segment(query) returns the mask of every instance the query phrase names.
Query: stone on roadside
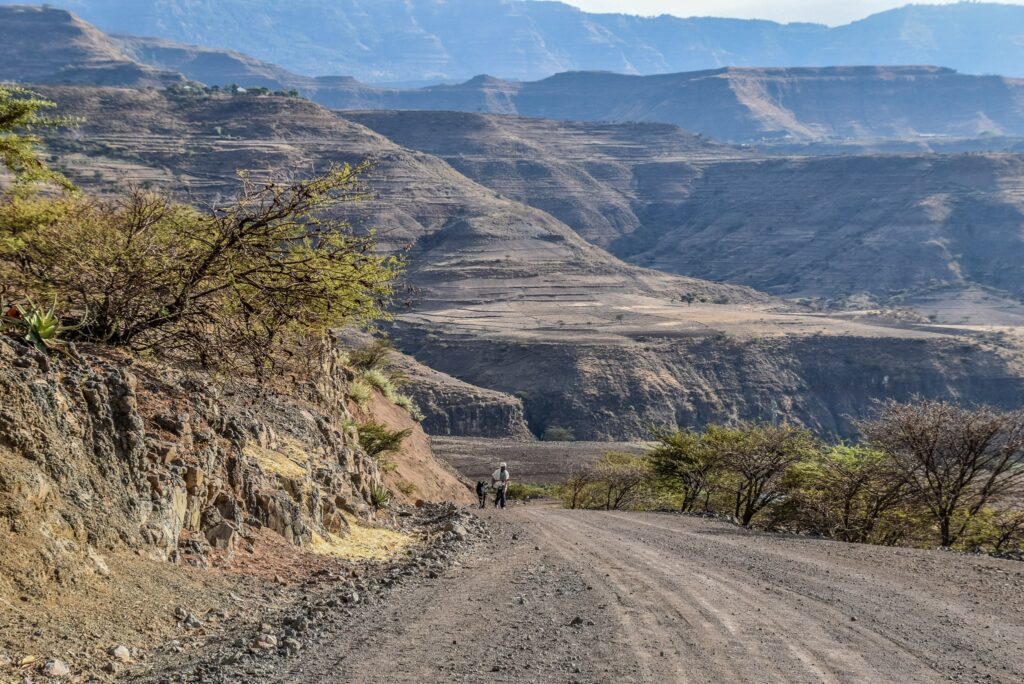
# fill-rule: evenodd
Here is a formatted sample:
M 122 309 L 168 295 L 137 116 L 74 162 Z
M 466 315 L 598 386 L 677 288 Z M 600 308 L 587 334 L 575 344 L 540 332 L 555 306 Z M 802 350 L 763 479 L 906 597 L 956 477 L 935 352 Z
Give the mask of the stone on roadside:
M 48 677 L 53 678 L 63 678 L 70 675 L 70 668 L 66 663 L 58 659 L 51 659 L 46 662 L 43 669 L 43 674 Z
M 270 650 L 277 647 L 277 639 L 275 636 L 268 634 L 260 634 L 256 641 L 256 647 L 266 650 Z
M 112 647 L 108 650 L 108 654 L 116 660 L 122 663 L 128 663 L 131 659 L 131 655 L 129 650 L 126 646 L 118 644 Z

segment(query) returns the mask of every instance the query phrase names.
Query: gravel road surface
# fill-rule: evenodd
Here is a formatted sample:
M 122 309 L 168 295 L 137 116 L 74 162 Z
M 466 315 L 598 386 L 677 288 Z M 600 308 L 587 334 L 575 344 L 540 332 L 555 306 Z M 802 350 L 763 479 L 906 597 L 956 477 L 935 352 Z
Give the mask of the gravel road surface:
M 272 679 L 293 682 L 847 682 L 1024 681 L 1024 563 L 941 552 L 861 546 L 813 539 L 753 533 L 716 521 L 670 515 L 570 511 L 539 505 L 482 514 L 492 521 L 493 536 L 442 576 L 405 585 L 384 604 L 363 615 L 361 630 L 282 664 Z

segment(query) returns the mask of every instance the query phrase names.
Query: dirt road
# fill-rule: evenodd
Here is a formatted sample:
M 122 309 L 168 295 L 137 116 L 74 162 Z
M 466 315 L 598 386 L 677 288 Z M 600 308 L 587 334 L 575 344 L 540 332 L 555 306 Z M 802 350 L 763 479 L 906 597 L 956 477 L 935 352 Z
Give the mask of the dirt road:
M 443 576 L 402 586 L 385 604 L 363 612 L 360 629 L 283 663 L 271 680 L 295 682 L 845 682 L 1024 681 L 1024 564 L 956 554 L 849 545 L 825 541 L 750 533 L 716 521 L 666 515 L 567 511 L 538 505 L 483 515 L 495 521 L 493 538 Z

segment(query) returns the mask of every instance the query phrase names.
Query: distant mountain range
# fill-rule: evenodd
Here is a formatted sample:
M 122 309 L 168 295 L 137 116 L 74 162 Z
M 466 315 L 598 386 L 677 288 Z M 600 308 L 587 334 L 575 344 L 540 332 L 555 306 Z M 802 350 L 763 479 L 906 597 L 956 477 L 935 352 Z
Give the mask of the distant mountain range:
M 966 75 L 939 67 L 732 68 L 641 77 L 600 72 L 568 72 L 534 82 L 508 81 L 482 75 L 461 84 L 402 89 L 364 84 L 350 77 L 307 77 L 238 52 L 184 45 L 161 39 L 108 35 L 64 10 L 0 6 L 0 79 L 49 84 L 122 85 L 131 87 L 162 86 L 192 80 L 208 84 L 293 89 L 327 107 L 346 110 L 443 110 L 521 115 L 565 120 L 668 123 L 720 140 L 738 142 L 798 142 L 900 140 L 930 141 L 959 139 L 992 140 L 994 144 L 974 149 L 1011 149 L 995 136 L 1024 137 L 1024 79 Z
M 642 17 L 584 12 L 563 3 L 514 0 L 130 0 L 52 0 L 51 5 L 72 10 L 104 31 L 162 38 L 177 42 L 239 51 L 307 76 L 345 74 L 367 82 L 417 83 L 464 80 L 483 72 L 509 79 L 538 80 L 563 71 L 605 70 L 636 75 L 713 69 L 729 66 L 774 67 L 915 64 L 935 64 L 968 73 L 1024 76 L 1024 6 L 976 3 L 935 6 L 911 5 L 839 27 L 714 18 Z M 0 4 L 21 4 L 24 0 L 0 0 Z
M 1024 80 L 992 76 L 965 76 L 947 68 L 913 67 L 847 67 L 768 69 L 736 68 L 651 76 L 632 76 L 598 72 L 570 72 L 534 82 L 511 82 L 480 76 L 465 83 L 408 90 L 386 89 L 352 82 L 318 80 L 308 95 L 327 106 L 339 109 L 443 110 L 511 114 L 564 120 L 668 123 L 721 140 L 733 141 L 910 138 L 922 136 L 973 137 L 991 135 L 1024 135 Z

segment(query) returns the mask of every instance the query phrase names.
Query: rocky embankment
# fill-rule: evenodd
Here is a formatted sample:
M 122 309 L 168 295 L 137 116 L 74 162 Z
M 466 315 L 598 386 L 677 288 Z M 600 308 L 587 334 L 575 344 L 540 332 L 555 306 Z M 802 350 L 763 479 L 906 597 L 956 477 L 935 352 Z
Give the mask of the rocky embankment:
M 196 605 L 242 591 L 235 585 L 223 586 L 223 573 L 286 583 L 352 558 L 384 559 L 415 545 L 418 533 L 403 531 L 397 513 L 418 499 L 469 502 L 470 493 L 457 476 L 434 458 L 424 433 L 407 414 L 377 395 L 365 408 L 352 403 L 346 393 L 353 372 L 329 357 L 311 382 L 296 382 L 284 392 L 249 383 L 220 381 L 97 348 L 82 349 L 82 360 L 40 352 L 20 341 L 0 335 L 0 549 L 0 623 L 8 625 L 0 638 L 0 657 L 12 652 L 30 668 L 45 665 L 33 652 L 59 652 L 72 670 L 92 661 L 95 649 L 68 648 L 93 632 L 98 640 L 120 638 L 129 641 L 134 653 L 167 636 L 166 612 L 192 592 Z M 358 425 L 369 420 L 412 431 L 402 452 L 384 461 L 370 456 L 359 444 Z M 178 626 L 197 628 L 204 620 L 191 610 L 177 616 Z M 380 491 L 389 490 L 395 505 L 388 509 L 377 505 Z M 96 618 L 118 606 L 110 624 Z

